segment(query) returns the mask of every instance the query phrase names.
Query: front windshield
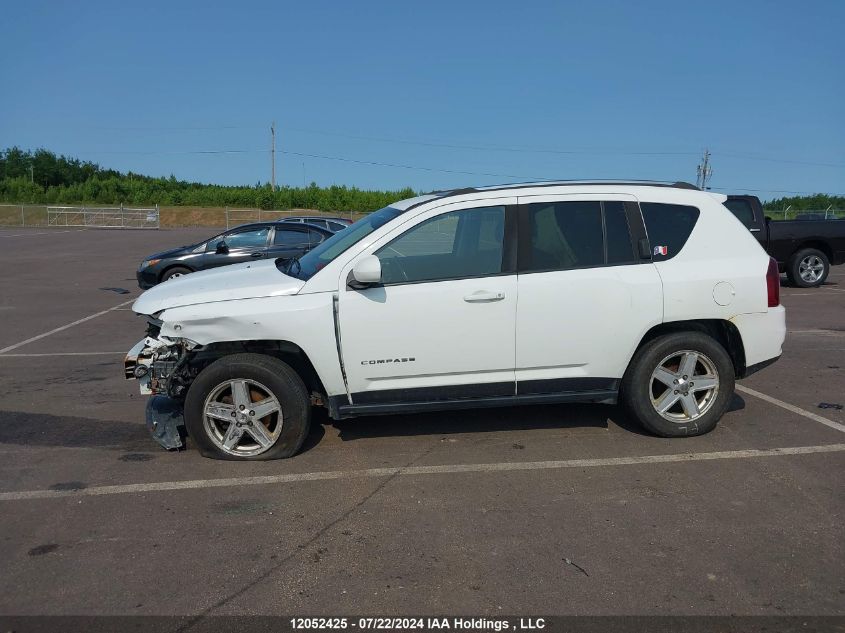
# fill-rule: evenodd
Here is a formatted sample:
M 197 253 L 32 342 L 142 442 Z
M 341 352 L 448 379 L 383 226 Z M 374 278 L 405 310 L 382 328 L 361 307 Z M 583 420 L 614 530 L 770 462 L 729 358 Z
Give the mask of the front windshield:
M 290 276 L 306 281 L 345 251 L 371 233 L 402 213 L 400 210 L 390 207 L 386 207 L 370 214 L 329 238 L 297 260 L 290 260 L 278 263 L 280 270 Z

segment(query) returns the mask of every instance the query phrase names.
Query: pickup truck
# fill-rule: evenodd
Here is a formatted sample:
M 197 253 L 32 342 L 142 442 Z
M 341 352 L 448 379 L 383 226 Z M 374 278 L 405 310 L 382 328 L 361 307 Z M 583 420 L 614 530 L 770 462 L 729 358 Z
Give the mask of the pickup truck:
M 754 235 L 767 252 L 777 261 L 780 272 L 785 272 L 790 282 L 797 287 L 817 287 L 822 285 L 828 277 L 831 265 L 845 264 L 845 220 L 808 219 L 777 221 L 765 216 L 761 202 L 756 196 L 744 195 L 730 195 L 724 204 Z
M 297 259 L 258 260 L 199 272 L 160 284 L 141 295 L 132 308 L 147 321 L 147 335 L 126 355 L 125 377 L 139 380 L 141 392 L 150 395 L 146 419 L 154 437 L 166 449 L 183 446 L 184 430 L 203 455 L 230 460 L 261 460 L 294 456 L 308 433 L 312 406 L 325 406 L 331 419 L 437 410 L 570 402 L 617 403 L 649 431 L 663 437 L 693 436 L 711 431 L 728 408 L 736 381 L 774 362 L 780 356 L 786 328 L 777 265 L 723 205 L 727 196 L 701 191 L 686 183 L 554 182 L 438 192 L 398 202 L 366 216 Z

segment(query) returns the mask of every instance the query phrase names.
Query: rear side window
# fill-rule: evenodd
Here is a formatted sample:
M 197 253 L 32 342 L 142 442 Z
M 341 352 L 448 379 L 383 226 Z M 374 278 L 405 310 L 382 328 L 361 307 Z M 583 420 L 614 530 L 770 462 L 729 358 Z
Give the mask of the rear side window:
M 747 226 L 754 224 L 754 214 L 750 204 L 747 200 L 737 199 L 728 199 L 724 204 L 741 222 Z
M 522 257 L 520 272 L 533 272 L 636 263 L 624 202 L 574 201 L 529 204 L 525 206 L 530 237 L 528 244 L 521 247 Z
M 279 246 L 299 246 L 308 244 L 308 239 L 306 232 L 297 230 L 277 228 L 274 235 L 273 244 Z
M 316 231 L 308 230 L 308 238 L 311 246 L 321 243 L 325 239 L 324 235 Z
M 688 239 L 700 215 L 700 210 L 692 206 L 646 202 L 640 204 L 641 210 L 652 251 L 653 261 L 662 261 L 670 259 L 679 253 Z

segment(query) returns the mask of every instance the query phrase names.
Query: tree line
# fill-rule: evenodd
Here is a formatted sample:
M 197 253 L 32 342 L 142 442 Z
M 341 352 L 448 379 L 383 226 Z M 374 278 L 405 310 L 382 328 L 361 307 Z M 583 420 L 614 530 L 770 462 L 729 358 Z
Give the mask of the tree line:
M 343 186 L 318 187 L 313 181 L 308 187 L 280 187 L 274 193 L 268 183 L 252 186 L 226 186 L 177 180 L 174 176 L 159 178 L 104 168 L 95 163 L 55 154 L 47 150 L 26 151 L 13 147 L 0 152 L 0 201 L 16 203 L 55 204 L 119 204 L 142 206 L 158 204 L 164 206 L 233 207 L 271 209 L 306 208 L 324 211 L 345 211 L 368 212 L 384 207 L 395 201 L 417 195 L 411 188 L 393 191 L 367 190 Z
M 13 147 L 0 152 L 0 201 L 16 203 L 57 204 L 107 204 L 215 207 L 236 207 L 270 209 L 307 208 L 325 211 L 346 211 L 367 212 L 384 207 L 397 200 L 418 195 L 410 188 L 393 191 L 367 190 L 343 186 L 318 187 L 313 181 L 308 187 L 282 187 L 273 192 L 268 183 L 252 186 L 226 186 L 177 180 L 174 176 L 159 178 L 104 168 L 95 163 L 59 155 L 44 149 L 29 151 Z M 764 202 L 766 210 L 804 210 L 845 209 L 845 197 L 818 194 L 809 196 L 785 197 Z

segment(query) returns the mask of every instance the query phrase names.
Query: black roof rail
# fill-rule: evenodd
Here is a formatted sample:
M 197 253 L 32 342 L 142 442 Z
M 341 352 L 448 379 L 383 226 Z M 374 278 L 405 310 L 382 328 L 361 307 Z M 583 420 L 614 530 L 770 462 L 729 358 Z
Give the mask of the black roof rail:
M 684 181 L 680 181 L 673 183 L 673 187 L 682 189 L 697 190 L 701 191 L 701 189 L 695 185 Z
M 546 181 L 515 183 L 482 187 L 470 187 L 448 190 L 433 191 L 423 195 L 434 195 L 443 198 L 478 192 L 504 191 L 522 188 L 539 187 L 574 186 L 619 185 L 644 186 L 675 188 L 702 191 L 698 187 L 690 183 L 682 181 L 675 182 L 640 180 L 562 180 L 558 181 Z M 407 211 L 430 201 L 426 200 L 410 206 Z

